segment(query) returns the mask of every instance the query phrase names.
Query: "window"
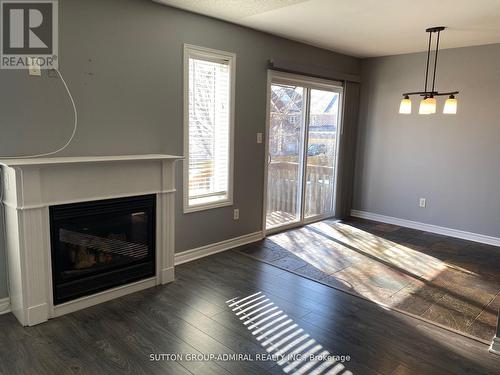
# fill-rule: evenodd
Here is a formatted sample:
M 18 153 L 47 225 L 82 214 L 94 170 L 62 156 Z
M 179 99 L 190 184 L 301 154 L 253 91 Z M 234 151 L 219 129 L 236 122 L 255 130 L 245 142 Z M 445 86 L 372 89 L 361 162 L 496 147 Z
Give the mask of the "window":
M 235 72 L 235 55 L 231 53 L 193 46 L 185 44 L 184 52 L 184 212 L 189 212 L 228 205 L 232 205 L 233 145 L 234 102 Z

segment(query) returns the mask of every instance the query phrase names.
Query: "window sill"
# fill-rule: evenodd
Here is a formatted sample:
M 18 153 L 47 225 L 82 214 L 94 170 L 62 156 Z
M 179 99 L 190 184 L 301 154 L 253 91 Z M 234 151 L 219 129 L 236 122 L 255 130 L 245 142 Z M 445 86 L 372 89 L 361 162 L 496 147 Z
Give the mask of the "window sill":
M 218 201 L 216 202 L 190 206 L 188 205 L 184 205 L 184 214 L 213 209 L 233 205 L 233 201 L 231 200 L 224 200 L 222 201 Z

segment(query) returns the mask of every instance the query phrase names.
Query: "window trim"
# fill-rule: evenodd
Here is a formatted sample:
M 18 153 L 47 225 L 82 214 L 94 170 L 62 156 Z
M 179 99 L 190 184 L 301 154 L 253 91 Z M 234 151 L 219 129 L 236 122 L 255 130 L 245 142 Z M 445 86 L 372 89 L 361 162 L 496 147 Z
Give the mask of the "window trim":
M 236 54 L 229 52 L 188 44 L 183 44 L 183 123 L 184 131 L 183 135 L 184 139 L 183 144 L 184 151 L 183 174 L 183 212 L 188 213 L 233 205 L 234 149 L 234 125 L 235 101 Z M 229 155 L 227 199 L 212 202 L 193 205 L 189 205 L 189 57 L 205 59 L 213 62 L 223 61 L 228 63 L 230 72 L 229 78 L 230 82 L 230 86 L 229 123 Z

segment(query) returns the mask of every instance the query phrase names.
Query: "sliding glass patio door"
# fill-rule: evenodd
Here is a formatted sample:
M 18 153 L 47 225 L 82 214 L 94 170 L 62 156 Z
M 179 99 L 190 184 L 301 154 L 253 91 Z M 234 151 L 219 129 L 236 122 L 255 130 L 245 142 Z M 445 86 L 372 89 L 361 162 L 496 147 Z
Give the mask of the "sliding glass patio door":
M 306 167 L 304 203 L 305 209 L 304 215 L 306 219 L 312 219 L 329 216 L 333 216 L 333 204 L 336 160 L 337 138 L 337 130 L 339 110 L 340 93 L 332 91 L 314 89 L 310 89 L 309 112 L 309 120 L 307 124 L 307 144 Z
M 265 232 L 274 231 L 333 216 L 337 148 L 340 119 L 342 87 L 338 84 L 284 74 L 273 74 L 269 90 L 269 113 L 267 139 L 267 174 L 265 212 Z
M 271 98 L 269 116 L 267 179 L 267 205 L 266 228 L 273 228 L 300 222 L 301 218 L 302 184 L 305 117 L 304 108 L 306 96 L 304 87 L 273 83 L 271 87 Z

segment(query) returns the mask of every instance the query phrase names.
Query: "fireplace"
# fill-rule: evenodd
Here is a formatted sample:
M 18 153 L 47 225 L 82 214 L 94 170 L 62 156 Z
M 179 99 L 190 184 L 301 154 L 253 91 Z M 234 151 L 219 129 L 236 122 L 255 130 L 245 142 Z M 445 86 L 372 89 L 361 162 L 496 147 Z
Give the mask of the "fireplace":
M 59 157 L 0 160 L 2 199 L 5 221 L 6 253 L 11 311 L 23 326 L 32 326 L 63 315 L 148 288 L 174 281 L 175 175 L 175 161 L 181 157 L 161 154 L 138 155 Z
M 49 210 L 51 239 L 51 253 L 53 289 L 53 301 L 55 305 L 118 286 L 155 276 L 155 239 L 156 195 L 139 196 L 51 206 Z

